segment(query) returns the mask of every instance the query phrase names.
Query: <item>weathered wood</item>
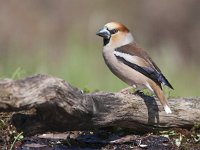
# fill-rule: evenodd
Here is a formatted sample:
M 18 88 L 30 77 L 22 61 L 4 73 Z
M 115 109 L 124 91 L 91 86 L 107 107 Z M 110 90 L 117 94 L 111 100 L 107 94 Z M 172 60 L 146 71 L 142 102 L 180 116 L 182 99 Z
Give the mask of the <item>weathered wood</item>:
M 33 108 L 37 111 L 28 115 L 19 113 L 12 116 L 12 122 L 17 128 L 29 134 L 40 133 L 46 131 L 84 130 L 110 126 L 116 126 L 130 128 L 134 130 L 143 132 L 148 131 L 171 128 L 177 127 L 186 128 L 190 128 L 200 123 L 200 98 L 186 98 L 170 99 L 169 102 L 173 112 L 172 114 L 166 114 L 158 101 L 151 97 L 140 94 L 140 95 L 116 93 L 98 92 L 96 93 L 84 94 L 78 89 L 72 86 L 63 80 L 51 76 L 43 75 L 37 75 L 35 76 L 26 78 L 22 80 L 0 80 L 0 111 L 15 111 L 28 110 Z

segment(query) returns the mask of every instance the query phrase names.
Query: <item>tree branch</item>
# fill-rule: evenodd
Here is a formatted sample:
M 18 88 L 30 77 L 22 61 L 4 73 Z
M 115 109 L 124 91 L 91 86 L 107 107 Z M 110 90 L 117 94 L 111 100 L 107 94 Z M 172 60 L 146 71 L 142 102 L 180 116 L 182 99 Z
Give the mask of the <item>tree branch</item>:
M 84 94 L 78 89 L 72 86 L 63 80 L 51 76 L 43 75 L 38 75 L 26 78 L 22 80 L 0 80 L 0 111 L 15 111 L 28 110 L 33 108 L 37 111 L 28 115 L 18 113 L 12 116 L 12 122 L 17 128 L 23 131 L 27 134 L 33 134 L 48 131 L 84 130 L 86 130 L 109 126 L 116 126 L 130 128 L 134 130 L 143 132 L 177 127 L 186 128 L 192 128 L 195 124 L 200 123 L 200 99 L 190 98 L 191 99 L 186 98 L 170 99 L 169 104 L 173 112 L 172 114 L 167 114 L 164 112 L 160 102 L 153 98 L 142 94 L 138 95 L 117 93 L 111 93 L 103 92 Z

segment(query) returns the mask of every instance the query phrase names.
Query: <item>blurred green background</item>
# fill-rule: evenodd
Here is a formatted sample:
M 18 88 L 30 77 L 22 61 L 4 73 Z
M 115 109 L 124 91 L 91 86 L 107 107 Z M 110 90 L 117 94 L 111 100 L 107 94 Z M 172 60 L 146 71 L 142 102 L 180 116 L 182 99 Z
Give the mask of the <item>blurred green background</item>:
M 102 53 L 102 39 L 94 34 L 105 24 L 111 21 L 115 21 L 123 23 L 130 29 L 134 36 L 136 41 L 146 50 L 161 69 L 163 73 L 176 89 L 169 94 L 173 96 L 200 96 L 200 8 L 200 0 L 178 0 L 174 1 L 146 0 L 128 0 L 124 1 L 120 0 L 46 0 L 9 0 L 5 1 L 0 1 L 0 78 L 12 78 L 16 79 L 31 75 L 40 73 L 53 75 L 64 79 L 73 85 L 81 89 L 86 88 L 92 90 L 117 91 L 128 86 L 118 79 L 111 73 L 103 62 Z

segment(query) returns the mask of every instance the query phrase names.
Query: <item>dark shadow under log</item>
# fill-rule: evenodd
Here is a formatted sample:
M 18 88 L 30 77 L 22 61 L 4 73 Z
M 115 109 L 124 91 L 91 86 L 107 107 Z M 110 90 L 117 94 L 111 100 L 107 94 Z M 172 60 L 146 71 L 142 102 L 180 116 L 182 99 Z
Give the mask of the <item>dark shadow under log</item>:
M 183 128 L 191 128 L 196 124 L 200 123 L 200 98 L 186 98 L 170 99 L 169 103 L 173 113 L 171 114 L 166 114 L 158 100 L 151 97 L 140 94 L 140 95 L 100 92 L 87 94 L 83 94 L 80 90 L 72 86 L 65 81 L 51 76 L 43 75 L 37 75 L 35 76 L 26 78 L 22 80 L 0 80 L 0 111 L 17 111 L 35 109 L 35 113 L 27 115 L 18 113 L 12 116 L 12 122 L 18 129 L 23 131 L 26 134 L 32 134 L 41 133 L 47 131 L 85 130 L 87 130 L 110 126 L 116 126 L 128 128 L 138 131 L 144 132 L 148 131 L 159 130 L 178 127 Z

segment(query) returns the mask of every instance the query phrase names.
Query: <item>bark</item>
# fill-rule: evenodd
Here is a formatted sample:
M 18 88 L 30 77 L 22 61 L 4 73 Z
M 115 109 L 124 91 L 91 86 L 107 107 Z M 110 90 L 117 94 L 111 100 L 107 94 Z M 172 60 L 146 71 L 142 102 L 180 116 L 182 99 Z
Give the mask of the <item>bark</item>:
M 137 95 L 129 94 L 101 92 L 85 94 L 80 90 L 72 86 L 65 81 L 61 79 L 45 75 L 37 75 L 35 76 L 26 78 L 22 80 L 12 80 L 8 79 L 4 80 L 0 80 L 0 111 L 5 112 L 19 111 L 23 110 L 27 111 L 30 109 L 35 109 L 35 112 L 31 112 L 30 114 L 26 114 L 18 113 L 13 115 L 12 122 L 18 129 L 23 131 L 26 134 L 32 134 L 41 133 L 47 131 L 85 130 L 111 126 L 115 126 L 127 128 L 130 128 L 136 131 L 144 132 L 156 130 L 160 130 L 178 127 L 179 128 L 191 128 L 196 124 L 200 124 L 200 98 L 181 98 L 171 99 L 168 101 L 173 112 L 172 114 L 166 114 L 158 100 L 152 97 L 141 94 Z

